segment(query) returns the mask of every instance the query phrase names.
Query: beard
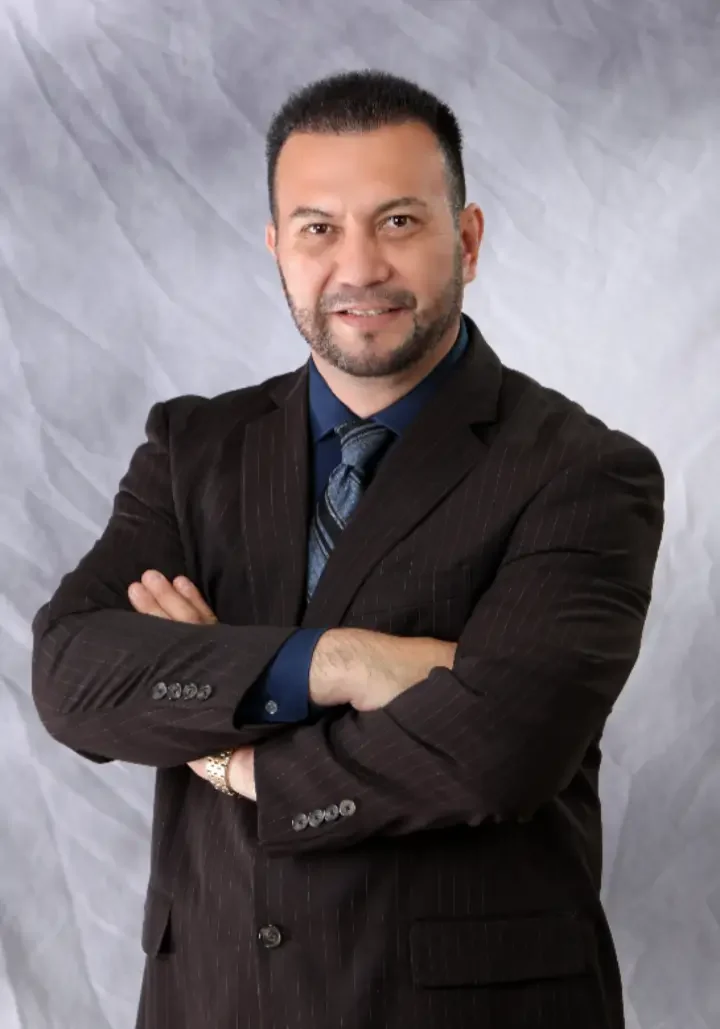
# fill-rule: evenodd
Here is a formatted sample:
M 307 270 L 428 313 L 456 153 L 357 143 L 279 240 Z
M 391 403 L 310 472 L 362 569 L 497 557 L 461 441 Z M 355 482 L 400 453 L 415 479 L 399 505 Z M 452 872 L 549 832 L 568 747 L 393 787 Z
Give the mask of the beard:
M 333 333 L 330 321 L 331 315 L 322 310 L 298 307 L 294 302 L 279 263 L 278 268 L 283 289 L 293 321 L 313 353 L 344 373 L 361 378 L 379 378 L 396 375 L 418 364 L 438 347 L 451 325 L 461 316 L 464 291 L 462 249 L 458 243 L 454 256 L 451 276 L 433 303 L 421 312 L 413 311 L 412 326 L 402 340 L 389 350 L 380 350 L 369 347 L 365 350 L 356 350 L 357 345 L 344 342 L 341 336 Z M 413 297 L 409 293 L 385 295 L 376 292 L 365 301 L 381 303 L 413 308 Z M 380 334 L 374 330 L 357 334 L 370 343 Z M 360 301 L 355 297 L 350 300 L 339 298 L 332 306 L 345 302 L 349 306 Z

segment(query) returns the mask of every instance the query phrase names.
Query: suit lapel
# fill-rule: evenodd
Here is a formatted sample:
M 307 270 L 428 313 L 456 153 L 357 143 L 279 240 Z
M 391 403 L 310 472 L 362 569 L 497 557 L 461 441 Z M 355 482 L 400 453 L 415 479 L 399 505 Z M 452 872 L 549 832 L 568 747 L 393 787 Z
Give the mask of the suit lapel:
M 382 461 L 371 485 L 360 501 L 351 521 L 340 537 L 304 615 L 302 627 L 317 627 L 340 624 L 359 588 L 375 566 L 435 508 L 484 457 L 487 445 L 473 432 L 473 425 L 495 421 L 501 377 L 501 363 L 471 321 L 471 335 L 467 353 L 433 399 L 423 410 Z
M 298 624 L 304 606 L 310 481 L 308 430 L 308 369 L 306 365 L 281 380 L 271 392 L 276 408 L 247 425 L 242 457 L 242 517 L 253 611 L 257 623 L 282 626 Z
M 339 625 L 354 596 L 374 567 L 485 457 L 486 445 L 472 429 L 495 421 L 502 366 L 471 320 L 468 350 L 442 387 L 387 455 L 334 550 L 309 604 L 304 611 L 310 496 L 308 393 L 308 365 L 282 378 L 270 392 L 276 407 L 247 425 L 243 453 L 243 526 L 254 615 L 258 624 L 316 627 Z

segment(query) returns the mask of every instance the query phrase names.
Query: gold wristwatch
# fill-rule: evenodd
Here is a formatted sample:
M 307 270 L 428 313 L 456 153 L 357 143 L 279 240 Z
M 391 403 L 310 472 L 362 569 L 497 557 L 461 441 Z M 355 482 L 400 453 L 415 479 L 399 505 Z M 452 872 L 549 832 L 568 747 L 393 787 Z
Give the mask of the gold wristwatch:
M 228 795 L 233 796 L 239 796 L 239 794 L 229 785 L 228 774 L 229 763 L 233 753 L 233 750 L 225 750 L 218 754 L 207 758 L 206 765 L 206 773 L 209 781 L 215 789 Z

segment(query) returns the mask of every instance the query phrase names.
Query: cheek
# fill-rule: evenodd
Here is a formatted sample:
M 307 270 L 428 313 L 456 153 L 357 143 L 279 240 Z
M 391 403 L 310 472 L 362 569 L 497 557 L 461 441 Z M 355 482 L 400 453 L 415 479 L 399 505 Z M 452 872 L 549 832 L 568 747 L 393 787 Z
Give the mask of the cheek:
M 432 298 L 453 274 L 454 253 L 437 244 L 430 246 L 426 246 L 415 252 L 399 255 L 394 263 L 394 273 L 397 281 L 416 294 L 418 300 Z
M 283 274 L 287 288 L 296 306 L 312 310 L 316 309 L 324 291 L 326 276 L 322 260 L 305 257 L 290 259 L 283 265 Z

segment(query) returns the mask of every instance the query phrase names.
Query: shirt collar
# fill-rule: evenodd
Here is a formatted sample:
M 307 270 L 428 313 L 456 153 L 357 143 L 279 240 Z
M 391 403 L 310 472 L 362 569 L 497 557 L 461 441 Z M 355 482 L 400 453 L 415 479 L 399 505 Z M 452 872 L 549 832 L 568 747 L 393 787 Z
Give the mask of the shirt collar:
M 383 410 L 375 414 L 371 419 L 400 435 L 408 426 L 439 387 L 450 370 L 463 355 L 467 347 L 469 338 L 466 322 L 463 315 L 458 337 L 452 348 L 439 364 L 407 394 Z M 339 425 L 355 416 L 345 404 L 337 398 L 323 378 L 311 357 L 309 373 L 309 409 L 312 438 L 315 444 Z

